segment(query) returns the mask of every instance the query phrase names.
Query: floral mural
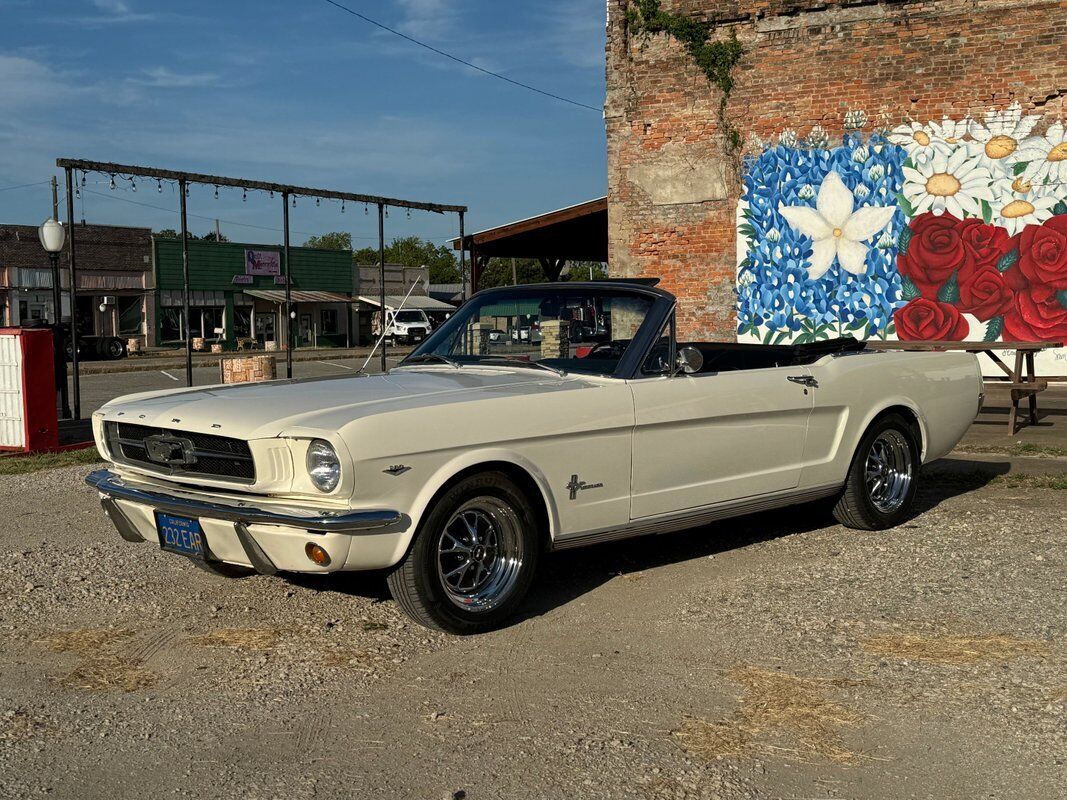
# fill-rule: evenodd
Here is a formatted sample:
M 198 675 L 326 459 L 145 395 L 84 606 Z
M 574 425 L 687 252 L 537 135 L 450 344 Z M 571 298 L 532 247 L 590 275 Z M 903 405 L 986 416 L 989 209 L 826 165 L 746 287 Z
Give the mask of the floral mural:
M 852 131 L 835 147 L 819 127 L 803 140 L 788 131 L 746 160 L 743 193 L 738 209 L 738 339 L 771 343 L 816 341 L 842 335 L 899 339 L 1067 341 L 1067 132 L 1060 121 L 1043 126 L 1039 115 L 1024 115 L 1018 103 L 971 119 L 911 122 L 866 137 Z

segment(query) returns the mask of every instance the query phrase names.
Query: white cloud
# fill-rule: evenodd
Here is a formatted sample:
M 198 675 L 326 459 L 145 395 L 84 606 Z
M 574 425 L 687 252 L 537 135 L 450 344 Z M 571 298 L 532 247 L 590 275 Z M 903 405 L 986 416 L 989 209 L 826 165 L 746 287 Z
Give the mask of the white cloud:
M 415 38 L 441 40 L 455 32 L 458 13 L 451 0 L 396 0 L 404 15 L 397 28 L 403 32 Z
M 134 84 L 157 88 L 198 88 L 219 85 L 219 75 L 209 72 L 193 73 L 177 73 L 166 67 L 161 66 L 143 70 L 141 77 L 130 79 Z
M 62 18 L 62 21 L 74 24 L 87 25 L 97 25 L 153 21 L 158 18 L 158 14 L 137 12 L 124 0 L 91 0 L 91 4 L 99 13 L 91 16 L 75 17 L 71 16 Z
M 556 51 L 562 61 L 581 68 L 604 68 L 605 58 L 606 19 L 603 0 L 561 0 L 543 8 L 547 24 L 546 38 L 548 47 Z

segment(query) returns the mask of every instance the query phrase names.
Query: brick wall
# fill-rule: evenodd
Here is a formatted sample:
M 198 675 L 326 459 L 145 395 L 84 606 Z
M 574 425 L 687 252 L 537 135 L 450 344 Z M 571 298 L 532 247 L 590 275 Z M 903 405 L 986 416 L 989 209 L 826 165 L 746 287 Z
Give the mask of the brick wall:
M 949 0 L 861 2 L 663 0 L 662 9 L 718 22 L 717 36 L 733 31 L 745 47 L 726 112 L 752 152 L 751 137 L 767 139 L 789 127 L 804 136 L 817 124 L 840 142 L 846 111 L 862 109 L 870 120 L 868 128 L 892 128 L 905 121 L 975 116 L 1018 100 L 1024 113 L 1038 113 L 1051 120 L 1067 115 L 1067 3 L 1050 0 Z M 737 206 L 742 184 L 733 161 L 726 156 L 718 128 L 719 94 L 680 44 L 662 35 L 635 38 L 626 28 L 626 0 L 608 0 L 606 125 L 608 138 L 610 260 L 615 275 L 656 275 L 679 299 L 679 326 L 683 338 L 733 339 L 736 333 Z

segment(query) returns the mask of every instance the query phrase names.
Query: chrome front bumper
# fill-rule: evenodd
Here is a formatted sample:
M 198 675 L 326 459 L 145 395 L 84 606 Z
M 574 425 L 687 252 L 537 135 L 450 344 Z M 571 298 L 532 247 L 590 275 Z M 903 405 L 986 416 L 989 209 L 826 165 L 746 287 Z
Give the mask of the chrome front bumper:
M 317 534 L 345 534 L 378 533 L 402 523 L 406 518 L 401 512 L 390 510 L 366 510 L 342 512 L 281 505 L 274 509 L 258 506 L 243 500 L 229 498 L 212 501 L 202 500 L 191 492 L 179 489 L 165 491 L 126 479 L 107 469 L 91 472 L 85 482 L 99 492 L 103 508 L 123 538 L 132 542 L 141 542 L 146 540 L 135 524 L 115 501 L 122 501 L 164 512 L 201 520 L 215 520 L 232 523 L 233 531 L 251 566 L 262 574 L 274 574 L 278 568 L 249 531 L 249 525 L 269 525 Z M 208 560 L 215 560 L 211 554 L 207 553 Z

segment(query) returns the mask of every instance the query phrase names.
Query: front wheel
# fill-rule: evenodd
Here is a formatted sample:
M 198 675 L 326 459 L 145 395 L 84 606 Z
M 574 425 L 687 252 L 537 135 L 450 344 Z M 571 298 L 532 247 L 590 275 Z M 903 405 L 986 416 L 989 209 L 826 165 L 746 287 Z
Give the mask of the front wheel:
M 916 479 L 920 457 L 918 438 L 912 425 L 898 414 L 890 414 L 874 423 L 865 434 L 855 455 L 848 476 L 845 489 L 833 508 L 834 518 L 847 527 L 864 530 L 881 530 L 900 524 L 910 515 L 916 492 Z
M 431 628 L 457 634 L 472 634 L 492 629 L 512 615 L 530 587 L 539 554 L 539 533 L 536 517 L 528 499 L 509 477 L 499 472 L 488 472 L 464 478 L 446 491 L 424 517 L 407 556 L 387 578 L 392 595 L 403 610 L 417 622 Z

